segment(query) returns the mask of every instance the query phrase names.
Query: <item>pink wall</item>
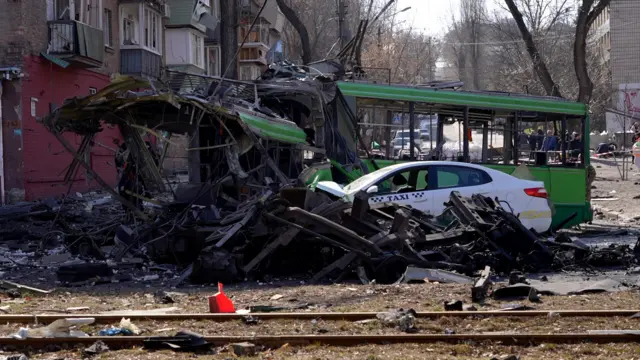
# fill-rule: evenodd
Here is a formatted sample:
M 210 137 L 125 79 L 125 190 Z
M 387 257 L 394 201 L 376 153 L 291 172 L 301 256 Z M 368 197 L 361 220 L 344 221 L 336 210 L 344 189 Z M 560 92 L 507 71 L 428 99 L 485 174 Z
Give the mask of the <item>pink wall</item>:
M 22 123 L 25 200 L 30 201 L 65 194 L 69 187 L 62 182 L 72 158 L 57 140 L 37 119 L 43 117 L 49 113 L 51 103 L 60 106 L 66 98 L 89 96 L 90 86 L 99 90 L 109 83 L 108 76 L 81 69 L 71 67 L 64 69 L 38 56 L 25 56 L 23 63 L 23 71 L 26 75 L 22 80 Z M 94 146 L 91 151 L 90 165 L 109 185 L 116 186 L 116 171 L 114 165 L 114 155 L 112 151 L 99 146 Z M 101 188 L 95 180 L 87 180 L 86 173 L 82 167 L 78 172 L 72 188 L 72 193 Z M 98 134 L 95 141 L 115 149 L 113 139 L 120 137 L 117 127 L 104 126 L 104 130 Z M 67 132 L 64 137 L 77 149 L 81 141 L 81 137 Z M 31 97 L 39 99 L 36 105 L 36 118 L 31 113 Z

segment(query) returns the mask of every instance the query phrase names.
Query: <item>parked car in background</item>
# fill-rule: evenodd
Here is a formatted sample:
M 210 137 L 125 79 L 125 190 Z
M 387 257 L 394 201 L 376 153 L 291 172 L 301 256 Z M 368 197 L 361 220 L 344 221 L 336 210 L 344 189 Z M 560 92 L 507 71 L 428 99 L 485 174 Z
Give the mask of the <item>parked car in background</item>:
M 436 216 L 442 214 L 452 191 L 457 191 L 463 196 L 469 197 L 475 193 L 497 199 L 507 211 L 511 211 L 519 217 L 524 226 L 541 233 L 549 230 L 552 220 L 552 212 L 544 182 L 519 179 L 511 175 L 475 164 L 445 161 L 413 161 L 389 166 L 367 174 L 345 186 L 329 181 L 318 182 L 316 189 L 352 202 L 355 194 L 362 190 L 372 195 L 368 201 L 373 209 L 395 204 L 408 206 Z

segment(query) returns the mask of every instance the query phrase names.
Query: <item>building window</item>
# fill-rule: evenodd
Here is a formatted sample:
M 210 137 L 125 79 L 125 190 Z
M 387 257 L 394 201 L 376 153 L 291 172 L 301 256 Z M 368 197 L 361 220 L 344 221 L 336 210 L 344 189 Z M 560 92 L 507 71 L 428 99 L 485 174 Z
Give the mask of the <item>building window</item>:
M 104 9 L 103 21 L 104 41 L 105 46 L 111 47 L 113 45 L 112 40 L 113 42 L 112 35 L 112 14 L 111 10 L 107 9 Z
M 149 8 L 145 7 L 143 13 L 143 19 L 144 29 L 143 34 L 144 46 L 156 52 L 160 52 L 160 45 L 161 23 L 161 18 L 159 14 Z
M 220 48 L 216 46 L 210 46 L 206 48 L 206 65 L 207 75 L 212 76 L 220 76 Z
M 32 117 L 37 117 L 37 108 L 38 98 L 32 97 L 30 99 L 30 112 Z
M 203 36 L 191 32 L 191 63 L 199 67 L 204 68 L 204 40 Z
M 55 0 L 54 5 L 54 20 L 71 20 L 76 18 L 74 8 L 74 0 Z
M 119 9 L 120 35 L 122 48 L 141 47 L 158 54 L 162 54 L 162 33 L 163 29 L 162 24 L 161 14 L 141 3 L 127 3 L 119 5 Z
M 97 93 L 97 89 L 93 87 L 90 87 L 89 90 L 89 94 L 91 95 L 95 95 Z
M 82 12 L 81 14 L 80 21 L 91 26 L 95 28 L 102 29 L 102 17 L 103 13 L 102 0 L 80 0 Z
M 89 25 L 98 29 L 102 29 L 103 15 L 103 0 L 54 0 L 52 3 L 52 14 L 55 20 L 75 20 Z
M 131 19 L 127 18 L 123 18 L 123 44 L 126 45 L 137 45 L 137 43 L 135 35 L 135 22 Z

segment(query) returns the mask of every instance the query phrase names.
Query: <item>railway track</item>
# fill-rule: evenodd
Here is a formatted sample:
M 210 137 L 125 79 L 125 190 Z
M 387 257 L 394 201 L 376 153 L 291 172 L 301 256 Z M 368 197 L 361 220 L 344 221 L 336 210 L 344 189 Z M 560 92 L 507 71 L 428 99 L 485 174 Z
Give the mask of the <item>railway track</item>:
M 94 318 L 96 323 L 109 323 L 117 321 L 124 317 L 134 320 L 178 321 L 187 320 L 204 320 L 222 322 L 242 319 L 247 316 L 263 320 L 295 320 L 314 319 L 355 321 L 376 318 L 377 312 L 306 312 L 284 313 L 275 312 L 273 313 L 258 313 L 240 314 L 236 313 L 222 314 L 200 313 L 166 314 L 137 314 L 133 313 L 107 314 L 30 314 L 0 315 L 0 323 L 46 323 L 65 318 Z M 417 312 L 415 318 L 468 317 L 546 317 L 550 315 L 565 317 L 626 317 L 640 313 L 640 310 L 534 310 L 530 311 L 447 311 Z
M 640 336 L 635 334 L 615 333 L 604 334 L 582 333 L 540 334 L 519 333 L 479 334 L 470 333 L 449 335 L 439 334 L 349 335 L 266 335 L 244 336 L 204 336 L 203 339 L 213 346 L 222 346 L 235 343 L 245 342 L 274 348 L 286 345 L 299 345 L 318 344 L 336 346 L 351 346 L 367 344 L 431 343 L 443 342 L 448 343 L 456 343 L 468 341 L 479 342 L 497 342 L 504 345 L 533 345 L 545 343 L 563 344 L 570 343 L 635 343 L 640 341 Z M 89 345 L 97 341 L 101 341 L 111 348 L 116 349 L 144 345 L 144 341 L 152 338 L 143 336 L 98 336 L 94 337 L 60 338 L 30 338 L 21 340 L 12 338 L 0 338 L 0 346 L 40 348 L 55 345 Z
M 349 346 L 367 344 L 432 343 L 440 342 L 455 343 L 468 341 L 479 342 L 495 342 L 507 345 L 530 345 L 546 343 L 562 344 L 587 342 L 596 343 L 631 343 L 640 342 L 640 333 L 620 331 L 610 331 L 580 333 L 558 333 L 554 334 L 501 332 L 491 333 L 439 334 L 369 334 L 347 335 L 309 334 L 233 336 L 204 336 L 203 339 L 213 346 L 220 346 L 242 342 L 248 342 L 269 347 L 279 347 L 286 344 L 293 345 L 318 344 L 337 346 Z M 0 315 L 0 322 L 7 324 L 46 324 L 62 318 L 94 318 L 96 323 L 116 323 L 125 317 L 134 321 L 175 321 L 194 320 L 220 322 L 238 320 L 248 316 L 266 321 L 318 319 L 329 321 L 355 321 L 376 318 L 377 312 L 328 312 L 306 313 L 296 313 L 211 314 L 207 313 L 173 314 L 80 314 Z M 442 312 L 417 312 L 417 318 L 468 317 L 547 317 L 551 314 L 562 317 L 627 317 L 639 313 L 640 310 L 554 310 L 550 311 L 464 311 Z M 45 348 L 52 345 L 63 346 L 89 345 L 99 340 L 113 349 L 144 346 L 145 340 L 158 338 L 149 336 L 93 336 L 89 337 L 15 339 L 11 337 L 0 337 L 0 345 L 16 348 Z

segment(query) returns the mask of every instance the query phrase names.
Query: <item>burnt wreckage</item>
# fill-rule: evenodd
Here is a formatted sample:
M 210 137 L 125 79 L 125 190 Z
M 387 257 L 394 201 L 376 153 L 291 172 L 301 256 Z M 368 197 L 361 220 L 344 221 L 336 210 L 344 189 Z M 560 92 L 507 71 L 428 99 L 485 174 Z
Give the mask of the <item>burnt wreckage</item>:
M 318 169 L 333 168 L 331 163 L 360 168 L 356 147 L 357 121 L 352 109 L 336 85 L 335 75 L 340 73 L 337 63 L 325 62 L 328 75 L 311 76 L 291 64 L 273 64 L 258 82 L 234 81 L 179 72 L 169 72 L 166 81 L 153 81 L 130 77 L 117 77 L 111 85 L 94 95 L 71 99 L 46 117 L 44 124 L 74 157 L 66 177 L 69 182 L 81 166 L 140 221 L 121 226 L 113 240 L 116 249 L 106 257 L 116 261 L 129 257 L 146 258 L 156 263 L 172 263 L 182 266 L 182 273 L 175 281 L 176 285 L 188 279 L 197 283 L 228 282 L 251 277 L 298 275 L 311 276 L 312 282 L 336 280 L 355 274 L 363 281 L 394 282 L 402 277 L 408 266 L 450 270 L 469 275 L 488 266 L 497 271 L 558 269 L 570 265 L 629 265 L 636 260 L 629 248 L 617 247 L 597 251 L 561 236 L 557 241 L 546 240 L 522 226 L 518 219 L 491 199 L 480 196 L 463 198 L 453 191 L 447 209 L 441 217 L 434 218 L 414 209 L 393 206 L 382 209 L 370 209 L 367 193 L 359 193 L 352 204 L 308 189 L 305 185 Z M 98 176 L 84 160 L 103 124 L 118 125 L 140 179 L 148 192 L 143 195 L 136 191 L 117 192 Z M 189 134 L 191 159 L 200 167 L 191 176 L 197 180 L 175 191 L 172 201 L 158 202 L 159 197 L 171 190 L 160 172 L 163 156 L 157 162 L 146 145 L 141 132 L 164 138 L 160 133 Z M 84 137 L 78 148 L 70 145 L 62 135 L 71 131 Z M 141 200 L 153 201 L 161 206 L 147 209 L 137 206 Z

